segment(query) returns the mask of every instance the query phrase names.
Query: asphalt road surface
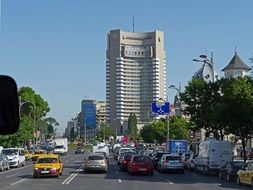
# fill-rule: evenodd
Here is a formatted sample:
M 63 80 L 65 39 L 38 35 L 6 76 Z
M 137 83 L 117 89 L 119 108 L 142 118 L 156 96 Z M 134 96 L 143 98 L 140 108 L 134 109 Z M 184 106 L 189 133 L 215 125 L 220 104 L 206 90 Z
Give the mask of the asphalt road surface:
M 75 154 L 71 151 L 65 156 L 61 156 L 64 163 L 64 168 L 63 175 L 58 178 L 42 178 L 34 179 L 32 175 L 33 171 L 33 163 L 30 161 L 27 162 L 25 167 L 17 168 L 13 168 L 8 171 L 0 172 L 0 190 L 60 190 L 64 189 L 69 190 L 190 190 L 217 190 L 224 189 L 228 190 L 230 189 L 234 190 L 241 189 L 252 189 L 252 187 L 245 185 L 239 186 L 234 182 L 228 183 L 228 182 L 219 180 L 217 176 L 205 176 L 191 172 L 186 171 L 185 174 L 167 173 L 159 173 L 155 172 L 154 176 L 138 175 L 131 176 L 126 172 L 120 172 L 117 164 L 112 158 L 110 161 L 110 166 L 107 174 L 101 173 L 93 173 L 83 174 L 82 165 L 85 155 L 81 154 Z

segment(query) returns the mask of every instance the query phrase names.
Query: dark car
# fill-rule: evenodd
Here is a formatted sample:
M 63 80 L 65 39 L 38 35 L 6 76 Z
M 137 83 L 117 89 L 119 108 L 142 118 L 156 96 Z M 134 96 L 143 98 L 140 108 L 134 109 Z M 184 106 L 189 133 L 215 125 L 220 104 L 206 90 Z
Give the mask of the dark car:
M 248 158 L 249 159 L 251 159 L 249 160 L 253 159 L 253 148 L 251 148 L 248 152 L 247 154 Z
M 139 155 L 135 155 L 133 156 L 132 156 L 131 160 L 128 164 L 128 171 L 130 175 L 132 175 L 136 173 L 144 173 L 149 175 L 153 175 L 154 169 L 153 163 L 149 156 Z
M 226 162 L 225 165 L 220 168 L 219 177 L 221 179 L 226 179 L 228 181 L 232 181 L 236 179 L 237 175 L 237 173 L 242 166 L 244 166 L 245 163 L 242 161 L 229 161 L 231 162 Z
M 126 156 L 125 154 L 120 162 L 120 171 L 126 171 L 128 167 L 128 163 L 130 162 L 133 155 L 131 154 L 126 154 Z
M 171 154 L 168 152 L 161 151 L 157 151 L 153 153 L 155 154 L 152 155 L 152 160 L 155 168 L 157 168 L 158 163 L 161 158 L 164 154 Z
M 75 151 L 75 154 L 84 154 L 84 148 L 82 146 L 78 146 Z

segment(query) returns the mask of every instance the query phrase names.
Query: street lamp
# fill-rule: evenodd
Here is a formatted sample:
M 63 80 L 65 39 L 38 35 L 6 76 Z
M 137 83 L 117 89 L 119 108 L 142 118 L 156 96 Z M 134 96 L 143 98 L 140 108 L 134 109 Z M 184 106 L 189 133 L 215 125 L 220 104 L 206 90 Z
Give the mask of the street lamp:
M 203 63 L 208 65 L 211 69 L 212 75 L 212 82 L 213 82 L 215 81 L 214 70 L 213 56 L 213 52 L 211 50 L 211 56 L 210 61 L 207 57 L 207 55 L 202 55 L 198 56 L 202 59 L 201 60 L 197 59 L 193 59 L 192 61 L 197 62 L 203 62 Z
M 167 88 L 171 89 L 175 89 L 178 93 L 177 98 L 178 96 L 178 101 L 176 103 L 176 110 L 179 110 L 178 114 L 176 111 L 175 115 L 182 116 L 181 111 L 182 108 L 180 94 L 181 92 L 175 85 L 171 85 Z

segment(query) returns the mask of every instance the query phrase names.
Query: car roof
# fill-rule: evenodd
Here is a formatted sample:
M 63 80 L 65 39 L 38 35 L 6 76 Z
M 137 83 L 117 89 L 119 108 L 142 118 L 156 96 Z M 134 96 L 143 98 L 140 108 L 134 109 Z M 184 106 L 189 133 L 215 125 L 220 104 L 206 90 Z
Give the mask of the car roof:
M 49 154 L 41 156 L 38 158 L 59 158 L 59 155 L 52 154 Z

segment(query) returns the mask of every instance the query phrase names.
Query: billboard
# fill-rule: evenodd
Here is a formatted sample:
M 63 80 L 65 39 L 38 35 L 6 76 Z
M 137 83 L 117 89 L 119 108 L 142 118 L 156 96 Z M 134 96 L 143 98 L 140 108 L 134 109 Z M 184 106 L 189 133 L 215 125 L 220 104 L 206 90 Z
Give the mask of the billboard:
M 82 124 L 88 128 L 96 128 L 96 104 L 92 101 L 83 101 L 82 103 L 82 107 L 83 121 L 84 123 Z

